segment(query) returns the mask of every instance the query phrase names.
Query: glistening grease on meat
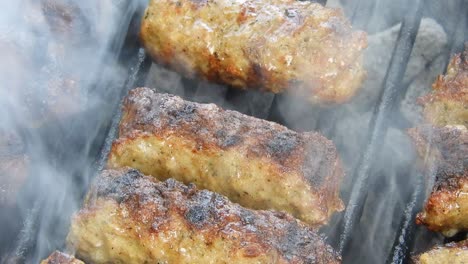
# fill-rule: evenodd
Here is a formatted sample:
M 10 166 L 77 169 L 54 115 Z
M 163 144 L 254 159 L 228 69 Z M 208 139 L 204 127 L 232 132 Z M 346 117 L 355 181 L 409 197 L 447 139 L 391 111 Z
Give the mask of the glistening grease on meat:
M 339 187 L 343 174 L 340 161 L 333 143 L 316 132 L 297 133 L 275 123 L 247 116 L 234 111 L 224 110 L 212 104 L 200 104 L 186 101 L 176 96 L 165 94 L 159 94 L 147 88 L 138 88 L 131 91 L 124 101 L 123 116 L 120 125 L 120 138 L 113 144 L 108 163 L 109 168 L 132 167 L 161 180 L 172 178 L 187 183 L 195 183 L 198 187 L 217 192 L 246 207 L 257 209 L 273 209 L 290 213 L 294 216 L 312 225 L 324 224 L 333 213 L 344 208 L 339 196 Z
M 122 169 L 105 171 L 99 176 L 90 191 L 83 207 L 73 219 L 68 237 L 69 245 L 76 249 L 77 256 L 90 263 L 125 263 L 129 264 L 152 263 L 287 263 L 339 263 L 340 259 L 330 246 L 324 243 L 323 239 L 312 229 L 287 214 L 270 211 L 257 211 L 246 209 L 218 194 L 205 190 L 198 190 L 192 185 L 187 186 L 172 179 L 160 182 L 153 178 L 145 176 L 135 170 Z
M 151 0 L 142 22 L 140 35 L 143 45 L 155 61 L 190 77 L 197 77 L 243 89 L 252 88 L 277 93 L 287 90 L 305 97 L 314 102 L 343 102 L 353 96 L 361 85 L 366 75 L 362 65 L 362 51 L 367 45 L 367 38 L 364 32 L 352 30 L 351 25 L 340 10 L 326 7 L 311 1 L 281 0 L 252 0 L 240 1 L 218 0 Z

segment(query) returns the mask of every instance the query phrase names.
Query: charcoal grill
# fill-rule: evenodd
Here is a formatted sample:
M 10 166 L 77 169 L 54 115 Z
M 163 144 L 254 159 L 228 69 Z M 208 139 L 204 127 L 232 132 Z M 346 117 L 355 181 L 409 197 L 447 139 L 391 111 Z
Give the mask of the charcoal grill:
M 380 93 L 374 107 L 368 110 L 373 114 L 368 128 L 363 128 L 363 133 L 367 133 L 367 141 L 361 146 L 358 159 L 346 177 L 353 185 L 344 189 L 342 197 L 347 205 L 346 211 L 334 216 L 330 225 L 322 230 L 327 236 L 330 243 L 343 254 L 343 263 L 407 263 L 411 253 L 427 247 L 428 241 L 443 241 L 441 237 L 415 225 L 415 214 L 421 209 L 427 190 L 423 176 L 412 166 L 398 169 L 396 175 L 387 175 L 385 165 L 375 163 L 389 127 L 405 130 L 409 125 L 397 110 L 409 84 L 402 82 L 422 17 L 432 14 L 434 1 L 415 0 L 406 2 L 405 14 Z M 31 142 L 31 138 L 40 138 L 46 141 L 44 152 L 58 169 L 74 179 L 61 190 L 51 189 L 49 193 L 37 192 L 47 188 L 37 188 L 43 183 L 39 180 L 42 170 L 36 167 L 20 196 L 31 208 L 8 212 L 17 216 L 18 222 L 0 227 L 0 231 L 22 226 L 19 232 L 1 232 L 6 235 L 0 241 L 0 252 L 7 263 L 33 263 L 44 257 L 53 250 L 63 248 L 69 216 L 78 208 L 64 208 L 53 199 L 56 192 L 65 192 L 65 198 L 82 200 L 90 181 L 85 175 L 93 175 L 104 167 L 111 144 L 116 136 L 121 115 L 120 108 L 121 99 L 131 88 L 147 85 L 151 67 L 155 67 L 139 44 L 137 34 L 143 7 L 127 4 L 133 15 L 121 23 L 125 38 L 114 40 L 113 49 L 118 63 L 126 69 L 126 79 L 112 83 L 97 81 L 93 92 L 98 94 L 103 92 L 99 87 L 114 87 L 105 90 L 109 99 L 107 103 L 61 121 L 51 122 L 40 128 L 23 130 L 25 142 Z M 178 91 L 160 89 L 155 82 L 156 89 L 181 95 L 186 99 L 218 103 L 222 99 L 221 105 L 250 115 L 284 124 L 288 124 L 280 108 L 285 95 L 261 94 L 255 91 L 240 91 L 225 87 L 222 93 L 215 99 L 208 93 L 219 88 L 202 89 L 211 85 L 183 78 Z M 379 228 L 391 230 L 392 245 L 385 250 L 385 255 L 376 262 L 373 246 L 384 241 L 379 240 L 379 235 L 371 234 L 371 225 L 380 225 L 364 219 L 365 212 L 373 209 L 374 204 L 369 197 L 392 200 L 392 197 L 379 197 L 371 193 L 379 192 L 381 177 L 395 177 L 397 186 L 402 189 L 398 205 L 388 227 L 382 224 Z M 462 51 L 464 42 L 468 35 L 468 0 L 452 0 L 459 11 L 443 21 L 449 45 L 444 54 L 447 64 L 451 54 Z M 316 114 L 316 120 L 303 129 L 319 130 L 333 140 L 337 123 L 347 111 L 340 105 L 329 109 L 310 106 L 307 112 Z M 356 1 L 350 1 L 349 16 L 356 27 L 366 29 L 378 1 Z M 89 138 L 81 133 L 91 126 L 99 127 L 98 133 L 91 146 L 83 145 Z M 55 206 L 64 210 L 54 217 L 43 217 L 41 210 Z M 90 116 L 100 115 L 102 122 L 89 124 Z M 50 138 L 58 133 L 65 136 L 59 138 Z M 260 103 L 263 107 L 250 107 Z M 462 239 L 464 235 L 452 239 Z

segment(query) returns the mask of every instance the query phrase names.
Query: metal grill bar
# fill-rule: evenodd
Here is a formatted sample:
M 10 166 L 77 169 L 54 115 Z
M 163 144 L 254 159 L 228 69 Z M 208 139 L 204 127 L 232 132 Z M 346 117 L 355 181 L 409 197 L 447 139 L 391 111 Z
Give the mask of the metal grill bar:
M 414 233 L 415 225 L 414 220 L 416 216 L 417 212 L 421 205 L 423 201 L 424 192 L 423 187 L 422 176 L 418 174 L 410 174 L 418 177 L 415 189 L 413 190 L 410 201 L 405 209 L 404 216 L 400 225 L 399 230 L 395 238 L 391 253 L 387 259 L 386 263 L 391 264 L 401 264 L 406 262 L 408 258 L 410 251 Z
M 338 249 L 340 253 L 344 252 L 348 246 L 349 241 L 354 227 L 361 217 L 367 194 L 367 188 L 369 184 L 369 176 L 373 162 L 373 158 L 377 155 L 380 147 L 380 143 L 385 137 L 388 126 L 388 121 L 392 114 L 399 93 L 403 92 L 401 88 L 402 81 L 412 49 L 419 27 L 422 15 L 423 1 L 419 0 L 408 3 L 408 11 L 403 22 L 399 33 L 398 40 L 395 46 L 390 64 L 384 82 L 384 87 L 377 103 L 368 131 L 371 131 L 367 145 L 354 173 L 355 182 L 351 194 L 344 216 L 341 228 L 341 234 Z

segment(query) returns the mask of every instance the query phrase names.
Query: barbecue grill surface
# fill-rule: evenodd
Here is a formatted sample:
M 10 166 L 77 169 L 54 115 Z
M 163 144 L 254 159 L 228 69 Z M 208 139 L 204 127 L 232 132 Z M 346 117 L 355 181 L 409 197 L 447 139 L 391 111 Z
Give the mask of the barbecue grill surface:
M 346 2 L 346 14 L 357 27 L 375 33 L 403 21 L 394 47 L 390 49 L 391 58 L 388 65 L 380 65 L 385 69 L 386 77 L 377 91 L 378 96 L 362 105 L 363 112 L 354 112 L 349 109 L 360 109 L 357 101 L 331 109 L 311 106 L 302 107 L 299 115 L 302 119 L 293 126 L 301 130 L 317 130 L 336 142 L 339 153 L 347 153 L 347 145 L 341 143 L 338 127 L 355 115 L 372 117 L 360 130 L 359 134 L 368 140 L 355 142 L 360 146 L 349 156 L 356 156 L 346 165 L 355 169 L 347 171 L 343 199 L 348 206 L 347 211 L 334 217 L 330 226 L 322 230 L 335 248 L 342 251 L 343 263 L 370 263 L 383 262 L 386 257 L 387 263 L 405 263 L 413 252 L 420 252 L 437 243 L 442 243 L 443 238 L 415 225 L 415 213 L 420 211 L 426 194 L 423 177 L 414 167 L 414 160 L 396 156 L 382 162 L 384 150 L 389 149 L 387 141 L 395 138 L 391 131 L 408 129 L 412 125 L 398 110 L 409 86 L 403 77 L 409 70 L 405 68 L 412 53 L 422 16 L 435 17 L 447 34 L 447 44 L 442 55 L 445 65 L 449 60 L 450 54 L 459 53 L 468 34 L 467 2 L 462 0 L 442 2 L 438 1 L 401 1 L 402 10 L 389 18 L 385 23 L 372 23 L 376 17 L 386 12 L 384 1 L 355 1 Z M 126 34 L 116 33 L 116 38 L 112 45 L 117 64 L 122 67 L 127 80 L 111 82 L 96 80 L 96 94 L 107 94 L 109 89 L 102 91 L 97 87 L 109 87 L 113 90 L 106 105 L 69 116 L 66 121 L 51 121 L 33 129 L 23 129 L 24 143 L 32 142 L 31 138 L 42 138 L 45 143 L 44 155 L 66 175 L 71 177 L 72 181 L 62 186 L 61 190 L 51 190 L 47 193 L 37 191 L 47 189 L 39 179 L 46 173 L 34 167 L 29 170 L 36 174 L 29 177 L 18 200 L 31 206 L 20 210 L 13 208 L 2 209 L 2 224 L 1 231 L 8 230 L 0 239 L 0 252 L 3 256 L 2 261 L 35 262 L 45 258 L 53 250 L 63 248 L 65 235 L 68 229 L 69 216 L 77 208 L 64 208 L 60 216 L 48 217 L 41 215 L 41 210 L 57 207 L 56 193 L 64 190 L 69 191 L 68 200 L 82 200 L 90 182 L 83 174 L 95 175 L 105 164 L 111 143 L 115 138 L 121 114 L 119 110 L 120 99 L 132 88 L 139 86 L 151 86 L 160 91 L 178 94 L 189 100 L 204 102 L 215 102 L 221 106 L 290 126 L 295 116 L 284 111 L 284 102 L 288 100 L 287 96 L 241 91 L 186 79 L 151 64 L 138 43 L 137 34 L 143 10 L 142 5 L 129 15 L 122 16 L 121 28 Z M 91 127 L 98 127 L 99 132 L 89 148 L 83 143 L 90 141 L 82 132 Z M 168 86 L 160 78 L 153 82 L 154 73 L 174 79 Z M 4 212 L 17 217 L 13 224 L 9 217 L 3 222 Z M 88 122 L 94 117 L 99 112 L 101 122 Z M 416 155 L 411 147 L 403 151 L 409 156 Z M 393 144 L 410 145 L 407 141 L 392 141 Z M 460 240 L 466 238 L 462 235 L 451 239 Z M 45 236 L 49 243 L 39 243 Z M 401 196 L 394 198 L 396 188 Z M 14 226 L 22 226 L 20 231 Z M 301 105 L 299 100 L 294 106 Z

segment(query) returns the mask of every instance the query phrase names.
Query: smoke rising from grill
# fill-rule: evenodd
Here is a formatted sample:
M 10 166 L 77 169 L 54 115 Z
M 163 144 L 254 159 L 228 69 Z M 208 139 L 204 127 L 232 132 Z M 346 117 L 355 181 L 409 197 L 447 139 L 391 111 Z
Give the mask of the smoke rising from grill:
M 3 1 L 0 10 L 0 50 L 2 58 L 0 65 L 0 106 L 0 144 L 2 161 L 27 157 L 28 163 L 16 161 L 0 167 L 0 201 L 1 219 L 0 258 L 2 263 L 35 263 L 55 249 L 63 246 L 70 215 L 80 206 L 83 193 L 94 173 L 93 165 L 100 147 L 99 138 L 105 130 L 123 87 L 128 68 L 122 66 L 117 57 L 125 39 L 129 26 L 137 11 L 141 11 L 146 1 L 122 1 L 23 0 L 19 1 Z M 27 177 L 17 172 L 21 169 L 27 171 Z
M 136 35 L 139 23 L 132 23 L 147 1 L 103 0 L 99 1 L 47 0 L 10 1 L 0 4 L 0 50 L 2 57 L 0 64 L 0 159 L 7 157 L 29 171 L 27 177 L 15 170 L 5 170 L 0 163 L 0 233 L 5 234 L 0 237 L 0 262 L 11 263 L 30 261 L 36 263 L 53 250 L 63 247 L 70 216 L 80 206 L 83 196 L 95 171 L 96 157 L 122 91 L 126 87 L 125 78 L 138 70 L 139 61 L 132 57 L 125 61 L 118 60 L 122 46 L 128 37 L 127 31 Z M 219 85 L 188 80 L 175 73 L 153 64 L 145 84 L 161 91 L 180 95 L 189 100 L 215 103 L 224 108 L 233 109 L 258 117 L 281 122 L 296 130 L 318 130 L 336 143 L 347 172 L 342 191 L 345 204 L 349 198 L 353 181 L 352 172 L 365 146 L 367 131 L 380 91 L 405 12 L 406 1 L 347 1 L 329 0 L 328 5 L 344 7 L 347 15 L 356 26 L 369 31 L 369 47 L 366 52 L 366 64 L 368 79 L 360 93 L 350 102 L 344 105 L 314 106 L 293 96 L 236 91 Z M 447 19 L 441 15 L 451 13 L 457 14 L 457 1 L 434 1 L 428 1 L 423 16 L 431 17 L 422 20 L 403 83 L 408 90 L 389 122 L 389 129 L 372 170 L 370 190 L 362 217 L 353 234 L 351 254 L 344 258 L 353 263 L 382 263 L 389 254 L 400 219 L 410 195 L 407 188 L 400 188 L 418 182 L 418 176 L 407 169 L 413 167 L 414 159 L 413 149 L 404 129 L 419 121 L 418 109 L 414 104 L 415 98 L 430 90 L 430 85 L 438 74 L 443 72 L 451 47 L 452 28 L 457 28 L 457 16 Z M 341 215 L 336 215 L 332 224 L 322 231 L 331 238 L 340 237 L 336 232 Z M 373 254 L 362 254 L 362 248 L 368 248 Z M 1 204 L 5 197 L 15 202 Z

